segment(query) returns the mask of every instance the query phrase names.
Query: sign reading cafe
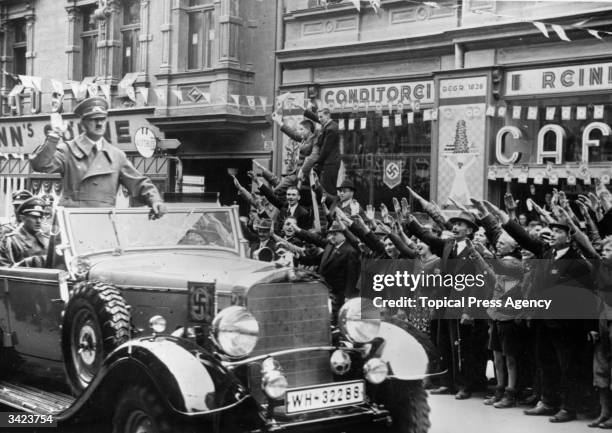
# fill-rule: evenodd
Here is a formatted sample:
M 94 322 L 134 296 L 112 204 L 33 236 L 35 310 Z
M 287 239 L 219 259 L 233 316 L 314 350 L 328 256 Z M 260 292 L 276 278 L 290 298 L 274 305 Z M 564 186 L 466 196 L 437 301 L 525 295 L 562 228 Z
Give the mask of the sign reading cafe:
M 379 104 L 385 108 L 390 104 L 409 104 L 414 101 L 421 103 L 434 103 L 434 87 L 433 80 L 428 81 L 420 81 L 401 83 L 395 83 L 375 84 L 359 86 L 354 86 L 323 88 L 321 92 L 323 103 L 330 108 L 346 106 L 353 106 L 357 105 L 362 106 L 367 105 L 371 106 Z

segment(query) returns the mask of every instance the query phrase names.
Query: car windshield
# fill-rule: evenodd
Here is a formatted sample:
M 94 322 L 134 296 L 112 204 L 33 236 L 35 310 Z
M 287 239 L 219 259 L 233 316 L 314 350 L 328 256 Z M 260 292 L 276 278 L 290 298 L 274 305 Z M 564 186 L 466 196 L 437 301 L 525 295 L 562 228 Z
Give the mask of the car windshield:
M 146 211 L 140 211 L 116 209 L 112 211 L 68 211 L 68 220 L 72 243 L 78 255 L 87 254 L 107 250 L 123 250 L 143 248 L 186 246 L 210 246 L 237 250 L 237 235 L 232 223 L 232 216 L 229 210 L 219 209 L 209 210 L 203 209 L 181 210 L 171 210 L 160 219 L 150 220 Z

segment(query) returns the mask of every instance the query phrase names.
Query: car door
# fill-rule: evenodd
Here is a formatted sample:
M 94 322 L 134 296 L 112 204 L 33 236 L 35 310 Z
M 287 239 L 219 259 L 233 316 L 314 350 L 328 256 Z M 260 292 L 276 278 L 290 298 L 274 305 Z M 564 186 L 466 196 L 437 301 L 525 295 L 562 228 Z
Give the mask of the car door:
M 67 287 L 64 283 L 60 284 L 60 275 L 62 271 L 54 269 L 30 268 L 0 268 L 0 283 L 2 287 L 2 303 L 0 313 L 0 321 L 4 318 L 5 324 L 11 333 L 16 337 L 13 342 L 17 351 L 20 355 L 58 361 L 62 361 L 61 340 L 61 318 L 63 309 L 68 296 Z

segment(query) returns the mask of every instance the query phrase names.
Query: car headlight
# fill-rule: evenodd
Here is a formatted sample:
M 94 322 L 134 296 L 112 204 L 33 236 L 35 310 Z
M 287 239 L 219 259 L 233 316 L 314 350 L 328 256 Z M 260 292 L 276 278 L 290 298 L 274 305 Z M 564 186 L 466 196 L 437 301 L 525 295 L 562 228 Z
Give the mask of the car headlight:
M 152 330 L 153 332 L 158 334 L 161 333 L 165 332 L 167 324 L 166 320 L 163 316 L 159 315 L 155 315 L 149 319 L 149 326 Z
M 389 371 L 388 365 L 384 361 L 379 358 L 373 358 L 368 360 L 364 366 L 364 375 L 367 381 L 373 384 L 379 384 L 383 382 L 388 377 Z
M 361 298 L 357 297 L 349 300 L 343 305 L 338 314 L 338 323 L 341 330 L 352 342 L 359 343 L 367 343 L 373 340 L 378 334 L 381 322 L 380 311 L 373 305 L 372 301 L 366 298 Z
M 255 318 L 245 307 L 239 306 L 231 306 L 224 309 L 215 316 L 212 323 L 212 332 L 213 340 L 219 349 L 227 355 L 231 357 L 238 358 L 246 356 L 253 351 L 258 340 L 259 326 Z

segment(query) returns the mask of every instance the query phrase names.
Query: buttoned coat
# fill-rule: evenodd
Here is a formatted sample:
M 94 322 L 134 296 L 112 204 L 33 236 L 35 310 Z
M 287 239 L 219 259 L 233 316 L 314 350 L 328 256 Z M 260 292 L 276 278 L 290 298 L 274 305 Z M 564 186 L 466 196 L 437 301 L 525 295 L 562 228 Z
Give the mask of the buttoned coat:
M 5 236 L 0 247 L 0 265 L 9 266 L 19 262 L 27 258 L 32 258 L 26 265 L 36 267 L 43 267 L 47 253 L 49 237 L 41 232 L 34 234 L 29 233 L 22 225 L 19 228 Z
M 73 140 L 59 143 L 56 138 L 48 137 L 44 144 L 35 150 L 30 161 L 32 168 L 38 172 L 51 173 L 60 173 L 63 178 L 62 196 L 59 202 L 59 206 L 72 207 L 115 207 L 116 197 L 120 185 L 126 187 L 132 197 L 139 199 L 142 203 L 150 205 L 161 200 L 159 193 L 150 179 L 138 172 L 126 156 L 124 152 L 110 144 L 103 137 L 100 142 L 100 149 L 96 150 L 91 142 L 83 134 Z

